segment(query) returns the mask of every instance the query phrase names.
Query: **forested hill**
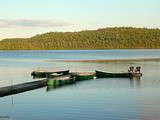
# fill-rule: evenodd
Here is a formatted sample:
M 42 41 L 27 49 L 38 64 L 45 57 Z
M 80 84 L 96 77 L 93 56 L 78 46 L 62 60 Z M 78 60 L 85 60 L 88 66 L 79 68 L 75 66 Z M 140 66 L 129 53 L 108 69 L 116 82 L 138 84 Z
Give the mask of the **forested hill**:
M 0 42 L 0 49 L 3 50 L 49 50 L 78 49 L 128 49 L 132 48 L 130 49 L 136 48 L 134 49 L 141 48 L 160 48 L 160 29 L 156 29 L 136 28 L 104 28 L 106 29 L 91 30 L 87 31 L 75 32 L 52 32 L 40 35 L 37 35 L 33 37 L 29 38 L 5 39 L 1 41 Z

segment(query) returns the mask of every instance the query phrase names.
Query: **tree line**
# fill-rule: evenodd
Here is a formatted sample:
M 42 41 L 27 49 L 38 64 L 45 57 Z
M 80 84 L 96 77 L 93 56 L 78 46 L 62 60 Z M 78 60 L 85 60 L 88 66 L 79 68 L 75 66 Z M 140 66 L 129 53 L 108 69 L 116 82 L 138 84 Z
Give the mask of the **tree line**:
M 1 41 L 0 42 L 0 50 L 56 50 L 83 49 L 145 49 L 150 49 L 154 48 L 155 49 L 159 49 L 160 47 L 160 29 L 152 29 L 142 28 L 122 27 L 118 27 L 120 28 L 114 27 L 116 28 L 107 28 L 95 30 L 89 30 L 77 32 L 51 32 L 39 35 L 34 36 L 30 38 L 23 38 L 5 39 Z

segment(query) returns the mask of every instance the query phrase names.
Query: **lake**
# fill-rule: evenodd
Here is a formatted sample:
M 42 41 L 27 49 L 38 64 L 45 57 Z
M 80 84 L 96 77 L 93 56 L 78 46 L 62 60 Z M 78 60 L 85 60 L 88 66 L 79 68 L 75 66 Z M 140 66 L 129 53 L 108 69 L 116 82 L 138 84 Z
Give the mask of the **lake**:
M 74 72 L 80 71 L 91 72 L 98 70 L 113 72 L 118 72 L 127 71 L 128 66 L 142 66 L 143 76 L 140 80 L 132 80 L 125 78 L 108 78 L 91 80 L 79 82 L 75 84 L 55 89 L 52 89 L 48 91 L 47 87 L 42 88 L 15 95 L 4 97 L 0 97 L 0 120 L 53 120 L 51 119 L 60 120 L 107 120 L 105 119 L 114 120 L 160 120 L 160 107 L 159 103 L 160 99 L 160 60 L 139 61 L 111 62 L 67 62 L 63 61 L 59 62 L 52 62 L 49 60 L 105 60 L 134 59 L 149 59 L 160 58 L 160 50 L 149 50 L 143 49 L 145 50 L 80 50 L 40 51 L 0 51 L 0 87 L 11 85 L 11 83 L 16 84 L 27 82 L 34 81 L 31 76 L 31 71 L 38 69 L 68 69 Z

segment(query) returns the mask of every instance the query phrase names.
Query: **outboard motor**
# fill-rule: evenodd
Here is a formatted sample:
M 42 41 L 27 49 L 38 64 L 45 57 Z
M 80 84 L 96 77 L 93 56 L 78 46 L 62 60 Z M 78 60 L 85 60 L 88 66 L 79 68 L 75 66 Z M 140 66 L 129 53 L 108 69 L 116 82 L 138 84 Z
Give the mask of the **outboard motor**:
M 135 72 L 136 72 L 140 73 L 141 71 L 141 67 L 139 66 L 137 66 Z
M 128 73 L 129 72 L 133 73 L 134 71 L 134 66 L 133 66 L 129 67 Z

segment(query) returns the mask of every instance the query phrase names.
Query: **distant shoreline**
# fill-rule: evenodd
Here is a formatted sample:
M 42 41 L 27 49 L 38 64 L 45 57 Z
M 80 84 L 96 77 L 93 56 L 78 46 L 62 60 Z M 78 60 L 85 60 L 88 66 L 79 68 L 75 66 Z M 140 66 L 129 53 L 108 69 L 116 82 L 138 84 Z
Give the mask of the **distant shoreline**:
M 0 50 L 79 50 L 83 49 L 87 50 L 92 49 L 92 50 L 105 49 L 160 49 L 159 34 L 160 36 L 160 29 L 154 29 L 127 27 L 107 27 L 109 28 L 104 28 L 93 30 L 86 30 L 78 32 L 48 32 L 43 34 L 39 34 L 29 38 L 14 38 L 4 39 L 0 41 Z
M 14 50 L 10 49 L 12 50 L 1 50 L 0 48 L 0 52 L 4 52 L 2 51 L 6 52 L 8 51 L 8 52 L 12 51 L 10 52 L 14 51 L 14 52 L 18 51 L 16 52 L 23 51 L 98 51 L 109 50 L 107 51 L 116 50 L 134 50 L 132 51 L 137 50 L 160 50 L 160 48 L 120 48 L 122 49 L 118 48 L 115 48 L 111 49 L 60 49 L 54 50 L 56 49 L 50 50 L 51 49 L 47 50 L 42 50 L 44 49 L 40 50 L 37 49 L 37 50 L 32 49 L 34 50 L 28 49 Z
M 16 52 L 23 51 L 89 51 L 87 50 L 93 51 L 91 50 L 95 51 L 94 50 L 98 51 L 109 50 L 160 50 L 160 48 L 109 48 L 107 49 L 16 49 L 18 50 L 14 49 L 0 49 L 0 52 L 6 51 L 10 51 L 8 52 L 13 51 L 18 51 Z
M 86 60 L 46 60 L 49 62 L 122 62 L 135 61 L 160 61 L 160 58 L 140 58 L 138 59 L 103 59 L 89 60 L 90 59 Z

